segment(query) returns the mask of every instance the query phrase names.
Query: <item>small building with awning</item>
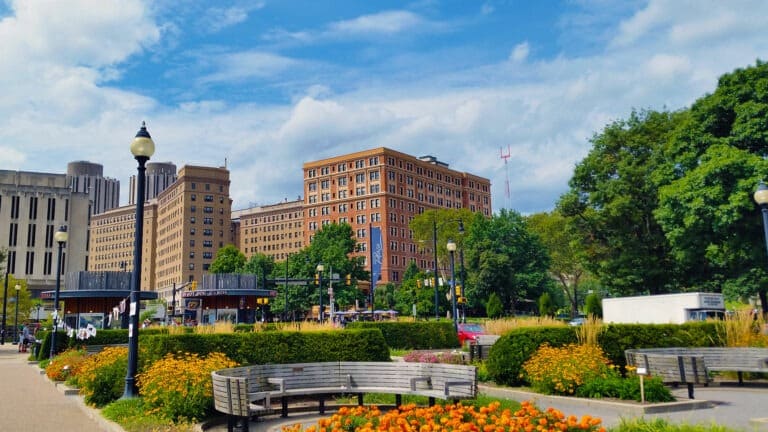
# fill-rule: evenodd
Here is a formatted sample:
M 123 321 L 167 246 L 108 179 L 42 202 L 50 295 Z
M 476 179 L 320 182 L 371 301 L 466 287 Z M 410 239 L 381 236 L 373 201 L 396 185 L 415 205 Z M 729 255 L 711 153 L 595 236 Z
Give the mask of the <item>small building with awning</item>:
M 68 289 L 60 289 L 59 294 L 60 310 L 63 314 L 62 321 L 64 325 L 74 329 L 83 328 L 90 324 L 98 329 L 109 328 L 127 328 L 127 311 L 129 302 L 131 273 L 115 271 L 93 272 L 81 271 L 66 273 L 65 278 L 65 285 Z M 140 300 L 155 300 L 159 297 L 155 291 L 140 291 Z M 45 291 L 40 294 L 42 299 L 54 301 L 56 291 Z
M 197 324 L 211 324 L 222 321 L 235 324 L 242 323 L 254 323 L 258 320 L 264 320 L 268 313 L 270 303 L 277 296 L 277 291 L 260 288 L 257 275 L 249 274 L 208 274 L 203 276 L 202 284 L 197 285 L 197 289 L 189 289 L 181 293 L 184 324 L 192 325 Z

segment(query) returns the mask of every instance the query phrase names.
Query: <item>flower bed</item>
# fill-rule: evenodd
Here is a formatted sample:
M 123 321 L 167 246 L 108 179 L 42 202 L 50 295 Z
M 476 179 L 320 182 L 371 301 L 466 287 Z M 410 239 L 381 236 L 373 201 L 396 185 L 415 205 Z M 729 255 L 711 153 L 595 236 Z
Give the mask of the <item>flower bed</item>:
M 283 427 L 283 432 L 371 432 L 378 431 L 399 432 L 449 432 L 453 431 L 470 432 L 549 431 L 568 432 L 583 431 L 604 432 L 601 419 L 588 416 L 580 418 L 565 415 L 559 411 L 552 408 L 542 411 L 529 402 L 523 402 L 520 409 L 514 412 L 507 409 L 501 409 L 497 401 L 486 406 L 477 408 L 460 404 L 443 406 L 437 405 L 426 408 L 419 408 L 412 404 L 385 412 L 380 411 L 376 406 L 342 408 L 331 417 L 320 419 L 317 424 L 303 430 L 300 424 Z

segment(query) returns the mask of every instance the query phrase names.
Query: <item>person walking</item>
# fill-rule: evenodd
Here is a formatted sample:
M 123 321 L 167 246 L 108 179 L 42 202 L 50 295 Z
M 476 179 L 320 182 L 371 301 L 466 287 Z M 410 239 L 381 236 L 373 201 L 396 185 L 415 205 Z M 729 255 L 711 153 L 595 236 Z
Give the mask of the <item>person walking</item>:
M 22 329 L 19 342 L 18 347 L 19 352 L 27 352 L 28 344 L 29 344 L 30 332 L 28 327 L 26 323 L 22 325 Z

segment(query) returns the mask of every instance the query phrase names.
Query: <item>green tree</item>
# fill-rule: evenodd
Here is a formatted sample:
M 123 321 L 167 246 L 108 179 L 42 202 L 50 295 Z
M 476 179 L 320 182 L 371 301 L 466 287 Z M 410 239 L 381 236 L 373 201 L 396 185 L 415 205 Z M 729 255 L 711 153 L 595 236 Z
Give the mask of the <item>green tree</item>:
M 758 295 L 764 312 L 768 309 L 768 274 L 765 270 L 766 256 L 759 211 L 751 197 L 759 181 L 767 179 L 768 167 L 765 159 L 768 154 L 768 65 L 758 61 L 755 66 L 737 70 L 720 78 L 716 92 L 698 99 L 691 108 L 687 120 L 664 149 L 664 159 L 669 161 L 657 170 L 656 177 L 660 184 L 659 205 L 655 215 L 667 234 L 674 256 L 686 270 L 684 285 L 691 289 L 722 291 L 730 298 Z
M 662 161 L 660 151 L 685 116 L 681 113 L 644 111 L 633 112 L 628 120 L 619 120 L 610 124 L 592 138 L 592 151 L 577 165 L 570 183 L 570 190 L 558 202 L 558 211 L 568 219 L 570 229 L 579 236 L 581 261 L 612 294 L 619 295 L 668 292 L 676 288 L 677 267 L 665 234 L 653 214 L 658 206 L 658 186 L 652 174 Z
M 587 316 L 594 316 L 602 319 L 602 311 L 601 300 L 599 296 L 595 293 L 591 293 L 586 297 L 584 311 Z
M 579 237 L 572 227 L 576 225 L 571 223 L 556 210 L 549 213 L 538 213 L 527 217 L 528 225 L 532 231 L 536 233 L 545 247 L 550 258 L 550 265 L 549 270 L 552 276 L 558 283 L 569 303 L 572 317 L 577 315 L 583 290 L 580 285 L 583 279 L 589 277 L 580 259 L 584 255 L 580 248 Z
M 276 278 L 275 271 L 276 265 L 274 260 L 275 259 L 268 255 L 260 253 L 256 253 L 249 258 L 247 262 L 243 265 L 242 272 L 245 273 L 259 275 L 259 286 L 266 289 L 266 280 L 269 279 Z
M 339 224 L 333 223 L 324 226 L 314 234 L 311 244 L 307 246 L 303 252 L 305 262 L 301 273 L 307 277 L 312 278 L 316 272 L 317 265 L 321 263 L 324 265 L 323 286 L 323 293 L 324 305 L 328 302 L 327 290 L 327 282 L 332 272 L 341 275 L 350 274 L 353 281 L 370 281 L 370 273 L 364 270 L 364 257 L 351 255 L 355 250 L 356 242 L 354 232 L 349 224 L 345 223 Z M 342 309 L 355 304 L 355 301 L 361 302 L 365 300 L 365 296 L 358 288 L 356 283 L 348 287 L 343 282 L 334 284 L 334 299 Z M 319 291 L 316 287 L 308 294 L 308 300 L 314 304 L 318 304 L 319 298 Z
M 228 244 L 218 250 L 215 258 L 209 268 L 209 273 L 215 274 L 222 273 L 240 273 L 244 268 L 246 260 L 245 255 L 241 252 L 232 244 Z
M 549 293 L 545 292 L 538 298 L 538 304 L 539 314 L 542 316 L 550 316 L 550 317 L 554 316 L 555 312 L 557 308 L 553 302 L 551 297 Z
M 496 215 L 488 220 L 479 214 L 476 215 L 464 240 L 466 265 L 469 270 L 469 280 L 465 291 L 470 302 L 488 298 L 493 292 L 498 295 L 505 309 L 514 310 L 520 300 L 538 298 L 552 281 L 548 275 L 549 259 L 543 246 L 536 235 L 528 229 L 525 219 L 517 212 L 503 209 Z
M 498 318 L 504 315 L 504 307 L 500 298 L 496 293 L 491 293 L 486 303 L 486 314 L 488 318 Z

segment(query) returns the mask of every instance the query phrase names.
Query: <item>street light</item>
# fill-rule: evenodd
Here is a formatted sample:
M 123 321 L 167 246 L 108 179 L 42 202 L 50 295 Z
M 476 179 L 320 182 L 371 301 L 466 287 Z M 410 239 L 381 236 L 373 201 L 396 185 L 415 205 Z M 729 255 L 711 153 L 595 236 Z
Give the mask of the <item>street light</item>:
M 143 121 L 142 126 L 131 143 L 130 149 L 138 163 L 137 174 L 137 186 L 134 251 L 129 310 L 129 322 L 128 363 L 123 398 L 134 398 L 138 393 L 135 384 L 135 377 L 138 367 L 138 342 L 140 286 L 141 276 L 143 223 L 145 192 L 145 165 L 155 151 L 155 145 Z
M 435 319 L 439 319 L 439 313 L 438 278 L 438 261 L 437 238 L 437 228 L 436 213 L 433 217 L 433 239 L 434 261 L 434 299 Z
M 64 245 L 68 240 L 67 226 L 62 225 L 54 235 L 54 239 L 58 244 L 58 251 L 57 266 L 56 281 L 53 310 L 53 330 L 51 336 L 51 342 L 49 358 L 53 358 L 56 352 L 56 339 L 58 324 L 58 313 L 62 266 L 62 253 Z
M 21 288 L 22 287 L 18 284 L 15 285 L 16 296 L 15 303 L 16 303 L 15 308 L 14 332 L 15 338 L 17 342 L 18 340 L 18 311 L 19 295 Z
M 458 333 L 457 315 L 456 287 L 455 275 L 454 258 L 454 254 L 457 248 L 456 243 L 452 240 L 449 239 L 446 247 L 450 254 L 450 261 L 451 281 L 450 288 L 451 286 L 452 309 L 452 317 L 455 331 Z
M 6 268 L 4 286 L 3 305 L 3 309 L 2 328 L 0 328 L 0 345 L 4 345 L 5 341 L 6 319 L 7 296 L 9 273 L 10 254 L 7 254 Z
M 322 286 L 322 273 L 324 270 L 324 265 L 321 263 L 317 265 L 316 270 L 318 274 L 318 281 L 319 303 L 319 320 L 322 324 L 324 317 L 323 305 Z

